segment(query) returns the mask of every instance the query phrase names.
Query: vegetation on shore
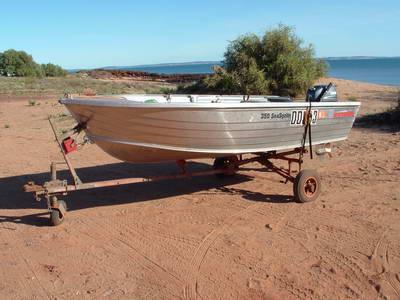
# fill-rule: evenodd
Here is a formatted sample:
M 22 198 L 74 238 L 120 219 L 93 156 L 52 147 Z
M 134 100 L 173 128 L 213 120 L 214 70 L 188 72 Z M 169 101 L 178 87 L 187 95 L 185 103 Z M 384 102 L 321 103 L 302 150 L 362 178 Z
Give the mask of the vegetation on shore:
M 65 76 L 69 73 L 59 66 L 51 63 L 43 64 L 39 64 L 34 61 L 32 56 L 24 51 L 18 51 L 13 49 L 9 49 L 0 54 L 0 76 L 15 77 L 61 77 Z
M 303 42 L 295 33 L 293 27 L 279 25 L 278 28 L 268 31 L 261 37 L 254 34 L 243 35 L 230 43 L 224 55 L 223 67 L 215 67 L 215 73 L 191 85 L 179 87 L 178 92 L 187 93 L 245 94 L 272 94 L 296 96 L 304 93 L 317 79 L 326 75 L 327 69 L 326 63 L 322 60 L 315 58 L 313 45 L 303 46 Z
M 75 94 L 85 94 L 86 91 L 90 90 L 97 94 L 114 94 L 137 93 L 162 93 L 166 90 L 170 91 L 177 86 L 171 84 L 159 82 L 116 81 L 93 79 L 92 78 L 80 77 L 76 75 L 69 75 L 65 77 L 45 77 L 41 78 L 29 77 L 0 77 L 0 95 L 24 96 L 47 95 L 60 97 L 66 93 Z
M 23 51 L 19 51 L 12 49 L 0 53 L 0 94 L 21 96 L 28 95 L 43 95 L 60 96 L 66 93 L 73 94 L 113 94 L 136 93 L 161 93 L 174 91 L 177 86 L 173 83 L 192 81 L 205 76 L 201 75 L 163 75 L 151 74 L 143 72 L 115 71 L 106 71 L 96 70 L 81 72 L 77 74 L 70 74 L 59 66 L 50 63 L 46 64 L 39 64 L 35 62 L 31 55 Z M 124 76 L 130 80 L 119 80 Z
M 398 90 L 397 105 L 392 107 L 384 112 L 372 114 L 368 114 L 357 119 L 356 124 L 362 126 L 388 126 L 392 129 L 396 131 L 400 131 L 400 90 Z
M 199 80 L 203 79 L 208 75 L 204 74 L 163 74 L 132 70 L 116 70 L 96 69 L 91 70 L 82 70 L 76 73 L 80 76 L 85 77 L 85 76 L 96 79 L 114 80 L 115 79 L 130 79 L 140 81 L 151 81 L 173 83 L 173 84 L 193 82 Z

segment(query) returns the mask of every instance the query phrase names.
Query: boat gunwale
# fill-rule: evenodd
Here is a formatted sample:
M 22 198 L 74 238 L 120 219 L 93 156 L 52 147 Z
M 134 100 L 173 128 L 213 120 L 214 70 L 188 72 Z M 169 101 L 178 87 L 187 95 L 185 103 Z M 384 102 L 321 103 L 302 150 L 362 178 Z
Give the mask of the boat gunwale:
M 261 109 L 270 108 L 306 108 L 310 106 L 309 102 L 267 102 L 269 101 L 261 102 L 247 102 L 231 103 L 217 102 L 213 103 L 197 102 L 177 102 L 155 103 L 147 103 L 124 99 L 106 98 L 87 99 L 63 98 L 58 101 L 65 105 L 71 105 L 94 106 L 100 107 L 147 108 L 154 108 L 171 109 L 184 108 L 223 109 L 245 109 L 247 108 L 252 109 L 263 108 Z M 311 102 L 311 107 L 326 107 L 330 108 L 351 107 L 359 107 L 362 102 L 344 101 L 336 101 L 334 102 Z

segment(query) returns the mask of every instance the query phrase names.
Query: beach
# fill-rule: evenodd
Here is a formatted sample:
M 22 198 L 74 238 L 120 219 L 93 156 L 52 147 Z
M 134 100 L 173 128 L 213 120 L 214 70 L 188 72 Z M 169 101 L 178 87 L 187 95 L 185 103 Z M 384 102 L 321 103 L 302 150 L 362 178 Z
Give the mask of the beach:
M 139 184 L 72 193 L 64 198 L 68 206 L 68 217 L 61 226 L 49 228 L 45 202 L 35 202 L 31 194 L 22 192 L 23 185 L 31 180 L 41 184 L 48 179 L 50 162 L 62 160 L 46 116 L 63 116 L 68 114 L 55 95 L 48 92 L 31 95 L 0 95 L 0 135 L 1 139 L 0 174 L 0 299 L 64 299 L 87 298 L 152 299 L 179 298 L 194 299 L 340 299 L 351 298 L 374 299 L 399 299 L 400 292 L 400 133 L 386 127 L 355 125 L 347 140 L 333 145 L 332 157 L 310 159 L 306 154 L 304 168 L 317 168 L 322 177 L 322 193 L 317 201 L 305 204 L 292 202 L 292 184 L 282 185 L 280 177 L 273 173 L 255 171 L 256 163 L 232 178 L 219 180 L 213 176 Z M 178 169 L 174 164 L 132 165 L 120 162 L 101 151 L 96 145 L 90 144 L 70 156 L 83 180 L 88 181 L 133 176 L 144 176 L 175 173 Z M 322 78 L 319 83 L 333 82 L 337 85 L 338 99 L 362 102 L 360 116 L 372 115 L 383 112 L 396 105 L 399 95 L 396 87 L 332 78 Z M 212 160 L 202 159 L 189 163 L 190 168 L 201 170 L 212 165 Z M 146 92 L 146 83 L 130 81 L 132 85 Z M 65 167 L 60 176 L 68 178 Z M 35 98 L 34 106 L 28 102 Z

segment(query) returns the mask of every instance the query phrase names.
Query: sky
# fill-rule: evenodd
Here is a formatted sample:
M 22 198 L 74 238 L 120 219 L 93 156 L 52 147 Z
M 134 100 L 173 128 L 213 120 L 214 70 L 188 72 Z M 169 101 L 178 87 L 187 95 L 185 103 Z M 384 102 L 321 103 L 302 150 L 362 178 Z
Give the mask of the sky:
M 228 43 L 242 34 L 251 33 L 261 34 L 281 23 L 295 27 L 296 32 L 306 44 L 313 43 L 318 57 L 337 56 L 400 56 L 400 0 L 339 0 L 331 1 L 273 0 L 249 0 L 245 1 L 227 0 L 201 0 L 196 1 L 160 0 L 133 1 L 123 0 L 21 0 L 15 1 L 1 0 L 0 52 L 11 48 L 28 52 L 39 63 L 56 63 L 67 69 L 109 66 L 123 66 L 164 63 L 215 60 L 221 60 Z

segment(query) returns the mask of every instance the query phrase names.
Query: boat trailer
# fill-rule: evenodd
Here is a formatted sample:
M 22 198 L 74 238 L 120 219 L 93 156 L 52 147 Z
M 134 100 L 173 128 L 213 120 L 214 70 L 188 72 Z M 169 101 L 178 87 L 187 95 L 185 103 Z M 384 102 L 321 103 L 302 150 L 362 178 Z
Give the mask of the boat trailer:
M 233 176 L 240 171 L 240 167 L 247 164 L 257 162 L 263 166 L 269 171 L 276 173 L 285 179 L 284 184 L 289 182 L 293 184 L 293 189 L 294 199 L 299 202 L 310 202 L 315 200 L 319 196 L 321 189 L 321 178 L 315 170 L 302 170 L 303 154 L 309 152 L 304 148 L 305 140 L 305 136 L 303 140 L 303 146 L 289 151 L 280 152 L 274 151 L 259 153 L 253 153 L 251 157 L 245 158 L 241 155 L 234 155 L 227 157 L 219 157 L 215 159 L 213 166 L 210 170 L 191 172 L 186 169 L 186 160 L 180 160 L 176 162 L 181 171 L 180 173 L 173 175 L 168 175 L 140 178 L 136 177 L 90 182 L 82 182 L 69 158 L 69 154 L 78 149 L 77 137 L 85 128 L 85 124 L 79 124 L 68 132 L 59 137 L 51 118 L 48 119 L 63 157 L 63 161 L 59 162 L 52 162 L 50 165 L 50 180 L 41 185 L 30 182 L 24 185 L 24 192 L 33 193 L 36 200 L 40 201 L 45 198 L 47 202 L 47 207 L 50 213 L 50 224 L 55 226 L 60 224 L 64 221 L 67 211 L 67 207 L 66 202 L 57 198 L 61 196 L 65 196 L 69 193 L 75 191 L 132 184 L 142 182 L 189 178 L 200 176 L 204 176 L 215 175 L 220 178 Z M 59 179 L 57 175 L 57 166 L 66 164 L 73 179 L 73 184 L 69 183 L 65 180 Z M 279 167 L 270 160 L 286 161 L 289 164 L 287 168 Z M 298 155 L 298 157 L 289 157 L 294 155 Z M 298 166 L 295 170 L 293 164 Z

